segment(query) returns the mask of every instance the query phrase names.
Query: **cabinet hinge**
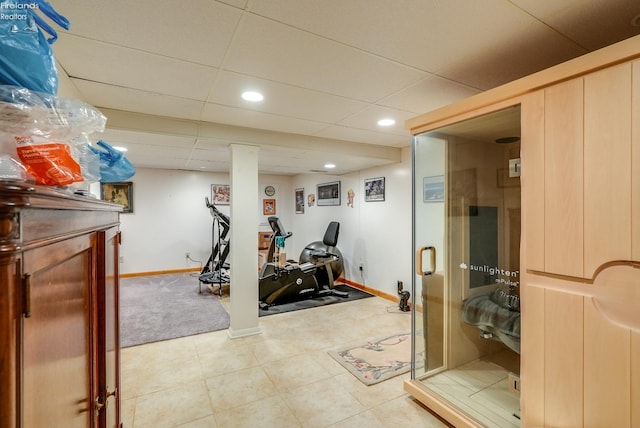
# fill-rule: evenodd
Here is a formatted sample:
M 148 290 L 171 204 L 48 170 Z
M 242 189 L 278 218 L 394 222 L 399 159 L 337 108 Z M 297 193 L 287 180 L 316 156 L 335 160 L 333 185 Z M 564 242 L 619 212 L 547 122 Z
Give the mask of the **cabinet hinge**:
M 22 279 L 23 287 L 23 313 L 25 318 L 29 318 L 31 315 L 31 291 L 30 276 L 29 274 L 25 274 Z

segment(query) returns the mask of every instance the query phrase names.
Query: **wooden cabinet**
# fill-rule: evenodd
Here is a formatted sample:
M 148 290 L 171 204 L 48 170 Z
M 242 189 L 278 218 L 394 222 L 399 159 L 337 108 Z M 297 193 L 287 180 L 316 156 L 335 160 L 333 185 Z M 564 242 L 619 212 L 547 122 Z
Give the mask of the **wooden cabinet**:
M 32 428 L 48 426 L 73 427 L 119 427 L 119 376 L 118 287 L 119 206 L 87 198 L 74 196 L 48 188 L 3 182 L 0 187 L 0 347 L 3 353 L 0 362 L 0 426 Z

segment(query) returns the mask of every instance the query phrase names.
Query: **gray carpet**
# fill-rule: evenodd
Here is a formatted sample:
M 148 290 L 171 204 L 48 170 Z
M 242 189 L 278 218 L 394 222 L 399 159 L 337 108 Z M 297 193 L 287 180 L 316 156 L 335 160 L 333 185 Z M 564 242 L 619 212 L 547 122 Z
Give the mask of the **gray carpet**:
M 122 278 L 120 282 L 120 329 L 121 347 L 125 347 L 225 329 L 229 327 L 230 319 L 229 315 L 218 300 L 218 296 L 211 293 L 207 287 L 202 287 L 202 294 L 198 294 L 198 278 L 188 273 L 157 275 L 142 277 Z

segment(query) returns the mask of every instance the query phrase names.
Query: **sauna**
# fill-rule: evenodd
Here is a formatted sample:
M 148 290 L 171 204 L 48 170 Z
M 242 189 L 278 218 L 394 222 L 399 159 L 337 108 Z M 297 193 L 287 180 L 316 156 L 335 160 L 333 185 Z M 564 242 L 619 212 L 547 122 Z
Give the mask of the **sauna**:
M 418 278 L 413 296 L 421 296 L 420 310 L 414 312 L 416 378 L 443 397 L 465 410 L 486 426 L 518 426 L 520 410 L 517 388 L 510 387 L 510 379 L 518 381 L 520 370 L 520 222 L 521 202 L 520 169 L 520 108 L 517 106 L 417 135 L 414 140 L 415 237 Z
M 640 267 L 640 35 L 455 103 L 406 122 L 413 135 L 413 242 L 415 274 L 411 290 L 416 302 L 412 316 L 412 372 L 404 390 L 457 427 L 640 427 Z

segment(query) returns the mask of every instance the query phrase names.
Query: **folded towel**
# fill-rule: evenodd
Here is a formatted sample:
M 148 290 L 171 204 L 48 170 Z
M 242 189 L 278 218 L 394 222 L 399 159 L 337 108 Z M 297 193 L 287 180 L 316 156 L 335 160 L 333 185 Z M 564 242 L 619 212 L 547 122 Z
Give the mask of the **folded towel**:
M 493 334 L 509 347 L 516 352 L 520 353 L 520 312 L 502 306 L 495 302 L 496 298 L 493 293 L 476 296 L 468 299 L 464 301 L 462 315 L 462 320 L 466 323 L 476 326 L 482 330 Z

